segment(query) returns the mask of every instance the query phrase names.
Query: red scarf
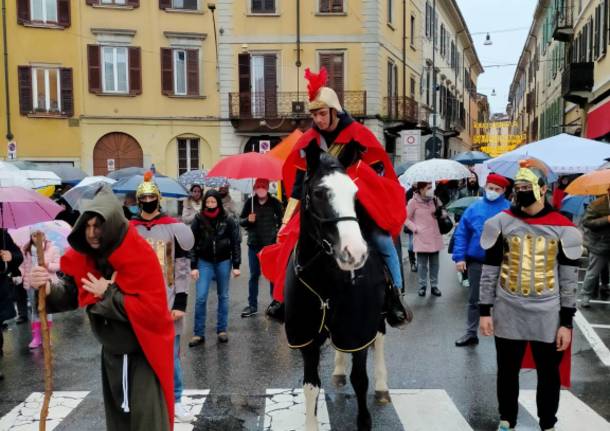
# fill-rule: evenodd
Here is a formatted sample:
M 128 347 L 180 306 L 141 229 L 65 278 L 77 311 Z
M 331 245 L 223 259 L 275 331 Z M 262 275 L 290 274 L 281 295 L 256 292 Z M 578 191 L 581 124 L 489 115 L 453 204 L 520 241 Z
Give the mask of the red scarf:
M 204 209 L 203 213 L 206 217 L 210 219 L 214 219 L 218 216 L 220 212 L 220 208 L 218 207 L 214 208 L 216 209 L 211 210 L 211 211 L 206 208 Z
M 108 261 L 117 273 L 116 282 L 117 286 L 124 295 L 124 304 L 127 316 L 146 358 L 158 378 L 164 394 L 170 421 L 170 428 L 173 429 L 174 419 L 174 385 L 173 368 L 174 326 L 168 309 L 165 285 L 162 272 L 156 255 L 150 246 L 134 227 L 130 226 L 121 244 L 110 256 Z M 81 280 L 89 272 L 98 277 L 102 276 L 96 268 L 93 258 L 69 248 L 60 261 L 60 270 L 73 278 L 78 286 L 78 300 L 80 308 L 95 303 L 99 300 L 83 288 Z

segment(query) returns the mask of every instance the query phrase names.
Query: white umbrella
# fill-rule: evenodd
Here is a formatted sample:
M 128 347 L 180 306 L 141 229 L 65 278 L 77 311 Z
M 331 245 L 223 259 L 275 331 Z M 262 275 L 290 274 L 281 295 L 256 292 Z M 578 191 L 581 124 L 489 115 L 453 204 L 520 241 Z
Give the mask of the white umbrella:
M 13 164 L 8 162 L 2 161 L 0 161 L 0 172 L 9 171 L 19 171 L 19 168 Z
M 75 186 L 65 192 L 62 196 L 67 203 L 74 209 L 79 210 L 89 201 L 93 199 L 95 195 L 103 185 L 116 183 L 116 180 L 103 176 L 90 176 L 92 177 L 87 177 L 82 180 Z
M 20 175 L 19 170 L 14 171 L 0 171 L 0 187 L 22 187 L 28 189 L 34 188 L 33 182 L 26 177 L 22 175 Z
M 458 180 L 467 178 L 472 174 L 465 166 L 458 162 L 452 160 L 442 159 L 432 159 L 419 162 L 407 169 L 399 178 L 400 183 L 406 186 L 415 184 L 419 182 L 426 182 L 433 183 L 444 180 Z
M 16 175 L 20 175 L 25 177 L 33 183 L 33 188 L 40 188 L 55 185 L 61 185 L 61 179 L 58 175 L 53 172 L 49 171 L 29 170 L 21 170 L 12 174 Z
M 82 187 L 92 185 L 90 184 L 102 183 L 113 184 L 117 181 L 113 179 L 105 176 L 88 176 L 80 181 L 80 182 L 73 187 L 74 188 Z
M 486 165 L 493 161 L 501 160 L 505 157 L 515 155 L 519 155 L 524 158 L 533 157 L 543 161 L 557 174 L 587 173 L 597 169 L 603 162 L 606 158 L 610 157 L 610 145 L 606 143 L 574 136 L 564 133 L 525 145 L 496 158 L 483 163 Z

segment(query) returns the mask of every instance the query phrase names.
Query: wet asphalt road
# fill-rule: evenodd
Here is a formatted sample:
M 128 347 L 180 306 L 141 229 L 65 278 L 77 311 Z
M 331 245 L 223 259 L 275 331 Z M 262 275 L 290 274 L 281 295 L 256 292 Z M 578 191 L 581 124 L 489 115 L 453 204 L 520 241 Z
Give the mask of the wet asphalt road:
M 185 388 L 211 390 L 195 425 L 195 430 L 263 430 L 265 391 L 270 388 L 301 388 L 302 364 L 299 353 L 287 347 L 282 326 L 265 318 L 262 313 L 252 318 L 241 319 L 240 313 L 247 301 L 247 264 L 241 277 L 232 281 L 228 345 L 217 343 L 215 335 L 215 311 L 217 302 L 212 291 L 208 303 L 207 344 L 190 349 L 186 344 L 192 333 L 192 300 L 182 343 Z M 444 296 L 420 298 L 415 294 L 415 275 L 405 269 L 408 282 L 407 301 L 414 309 L 415 319 L 406 330 L 389 330 L 386 349 L 390 389 L 444 389 L 468 424 L 475 430 L 494 430 L 497 425 L 495 385 L 495 351 L 492 339 L 482 339 L 478 347 L 456 348 L 453 342 L 464 333 L 467 290 L 458 285 L 453 265 L 448 254 L 442 254 L 441 260 L 440 286 Z M 53 330 L 54 370 L 55 389 L 63 391 L 92 391 L 85 399 L 60 425 L 57 430 L 104 430 L 104 424 L 100 377 L 99 346 L 92 335 L 84 311 L 77 311 L 56 316 Z M 4 357 L 0 358 L 0 366 L 6 377 L 0 384 L 0 417 L 25 400 L 30 393 L 43 390 L 41 351 L 30 352 L 27 346 L 30 336 L 28 326 L 11 324 L 5 335 Z M 610 422 L 610 369 L 604 366 L 577 328 L 573 348 L 573 394 Z M 336 390 L 330 383 L 333 360 L 331 348 L 325 347 L 322 354 L 321 375 L 333 430 L 354 430 L 356 405 L 351 386 Z M 389 406 L 375 406 L 371 386 L 369 399 L 375 430 L 403 430 L 396 411 Z M 610 324 L 610 304 L 594 304 L 592 309 L 583 313 L 591 323 Z M 521 408 L 519 430 L 537 430 L 535 420 Z M 535 389 L 535 371 L 523 372 L 521 389 Z M 259 301 L 262 309 L 268 302 L 268 287 L 261 282 Z M 610 346 L 610 329 L 597 329 L 598 335 Z M 371 353 L 369 357 L 369 377 L 373 374 Z M 584 423 L 581 431 L 590 431 Z

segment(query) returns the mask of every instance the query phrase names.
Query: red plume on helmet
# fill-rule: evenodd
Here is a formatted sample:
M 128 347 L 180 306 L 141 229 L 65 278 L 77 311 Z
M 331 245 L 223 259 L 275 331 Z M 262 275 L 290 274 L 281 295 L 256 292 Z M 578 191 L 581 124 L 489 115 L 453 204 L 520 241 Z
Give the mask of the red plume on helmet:
M 146 171 L 143 176 L 144 181 L 148 181 L 147 182 L 152 180 L 154 176 L 153 172 L 149 170 L 150 171 Z
M 313 101 L 316 97 L 320 88 L 324 87 L 327 82 L 328 74 L 326 68 L 322 67 L 318 74 L 314 73 L 308 68 L 305 69 L 305 73 L 304 75 L 308 82 L 307 88 L 308 90 L 309 102 Z

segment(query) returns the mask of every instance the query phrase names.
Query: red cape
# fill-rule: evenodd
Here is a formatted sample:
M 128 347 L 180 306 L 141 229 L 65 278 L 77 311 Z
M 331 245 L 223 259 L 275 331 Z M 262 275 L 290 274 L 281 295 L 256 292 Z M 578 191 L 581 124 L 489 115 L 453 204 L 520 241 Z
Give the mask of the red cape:
M 347 144 L 353 140 L 363 145 L 366 149 L 362 156 L 362 160 L 347 169 L 347 173 L 358 187 L 357 198 L 378 226 L 393 236 L 398 236 L 406 219 L 406 205 L 404 188 L 397 182 L 397 177 L 387 154 L 379 142 L 370 130 L 358 122 L 353 122 L 341 132 L 335 140 L 335 144 Z M 273 298 L 283 303 L 285 274 L 289 258 L 298 240 L 300 228 L 300 215 L 296 213 L 279 235 L 278 243 L 265 247 L 258 255 L 263 275 L 274 284 Z M 306 162 L 300 153 L 314 138 L 320 143 L 320 133 L 312 128 L 301 137 L 284 164 L 283 178 L 287 193 L 291 195 L 297 169 L 306 169 Z M 385 173 L 382 178 L 369 165 L 378 162 L 383 163 Z
M 174 224 L 179 222 L 174 218 L 166 215 L 162 215 L 162 216 L 148 221 L 140 219 L 132 219 L 129 221 L 130 225 L 135 226 L 143 225 L 148 229 L 153 226 L 157 225 Z
M 165 398 L 172 430 L 174 422 L 174 388 L 173 365 L 174 327 L 168 309 L 165 284 L 158 260 L 153 250 L 134 227 L 130 226 L 122 243 L 110 256 L 108 260 L 117 273 L 116 282 L 117 286 L 124 295 L 124 305 L 128 318 L 145 356 L 160 382 Z M 96 269 L 93 259 L 70 248 L 60 260 L 60 271 L 73 277 L 78 287 L 78 299 L 80 308 L 95 303 L 99 300 L 83 289 L 81 280 L 89 272 L 99 278 L 100 274 Z
M 527 217 L 523 218 L 516 215 L 509 210 L 504 211 L 506 214 L 519 219 L 530 225 L 542 225 L 568 227 L 573 227 L 574 225 L 569 219 L 557 212 L 553 211 L 541 217 Z M 571 387 L 571 344 L 564 353 L 560 366 L 560 373 L 561 385 L 565 387 Z M 535 369 L 536 365 L 529 344 L 528 344 L 522 364 L 522 368 L 531 369 Z

